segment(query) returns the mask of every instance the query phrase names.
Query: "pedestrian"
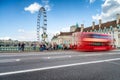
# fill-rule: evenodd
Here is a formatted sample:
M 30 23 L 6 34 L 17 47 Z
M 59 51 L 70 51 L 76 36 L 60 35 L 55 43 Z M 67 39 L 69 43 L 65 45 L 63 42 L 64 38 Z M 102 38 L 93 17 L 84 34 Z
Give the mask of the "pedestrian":
M 36 48 L 36 43 L 34 43 L 33 45 L 33 49 L 35 52 Z
M 42 43 L 38 46 L 40 46 L 39 50 L 42 51 L 43 51 L 43 44 Z
M 24 51 L 25 44 L 23 42 L 21 45 L 21 50 Z
M 43 50 L 46 50 L 46 46 L 47 45 L 43 44 Z
M 20 53 L 21 49 L 21 43 L 19 41 L 18 46 L 18 50 Z

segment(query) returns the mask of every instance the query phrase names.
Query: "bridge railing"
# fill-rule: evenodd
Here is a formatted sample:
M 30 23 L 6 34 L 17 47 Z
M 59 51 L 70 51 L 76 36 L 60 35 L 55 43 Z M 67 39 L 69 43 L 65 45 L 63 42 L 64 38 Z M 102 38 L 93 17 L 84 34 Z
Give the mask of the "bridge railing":
M 0 52 L 18 52 L 22 51 L 17 48 L 19 47 L 15 47 L 13 46 L 7 47 L 1 46 L 0 48 Z M 35 49 L 32 47 L 28 47 L 30 46 L 24 48 L 24 52 L 28 52 L 39 51 L 39 47 L 35 47 L 37 48 Z

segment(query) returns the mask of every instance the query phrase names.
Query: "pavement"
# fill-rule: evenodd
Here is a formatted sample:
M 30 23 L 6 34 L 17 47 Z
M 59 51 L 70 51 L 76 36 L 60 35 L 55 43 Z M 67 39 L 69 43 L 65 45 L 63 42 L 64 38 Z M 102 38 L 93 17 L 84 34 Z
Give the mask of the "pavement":
M 96 52 L 81 52 L 68 50 L 66 51 L 55 51 L 51 52 L 47 51 L 39 52 L 30 52 L 18 53 L 5 53 L 7 54 L 1 53 L 0 56 L 0 80 L 119 80 L 120 78 L 120 54 L 119 50 L 106 51 Z
M 112 49 L 114 50 L 110 50 L 113 51 L 120 51 L 120 49 Z

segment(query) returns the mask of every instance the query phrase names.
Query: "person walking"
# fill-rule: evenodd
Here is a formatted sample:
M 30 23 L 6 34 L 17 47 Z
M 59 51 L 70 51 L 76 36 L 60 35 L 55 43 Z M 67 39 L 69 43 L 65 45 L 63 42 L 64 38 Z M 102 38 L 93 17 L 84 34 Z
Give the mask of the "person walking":
M 18 50 L 20 53 L 21 49 L 21 43 L 19 41 L 18 46 Z
M 33 50 L 36 51 L 36 48 L 37 44 L 35 42 L 33 45 Z
M 21 50 L 24 51 L 25 44 L 23 42 L 21 45 Z

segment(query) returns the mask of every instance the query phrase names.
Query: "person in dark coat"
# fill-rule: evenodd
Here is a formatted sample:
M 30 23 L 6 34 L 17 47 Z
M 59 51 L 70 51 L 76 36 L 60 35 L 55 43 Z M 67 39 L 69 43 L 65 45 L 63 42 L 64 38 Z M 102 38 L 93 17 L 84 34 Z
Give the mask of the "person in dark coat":
M 25 44 L 23 42 L 21 45 L 21 50 L 24 51 Z
M 18 50 L 20 53 L 21 49 L 21 43 L 18 43 Z

